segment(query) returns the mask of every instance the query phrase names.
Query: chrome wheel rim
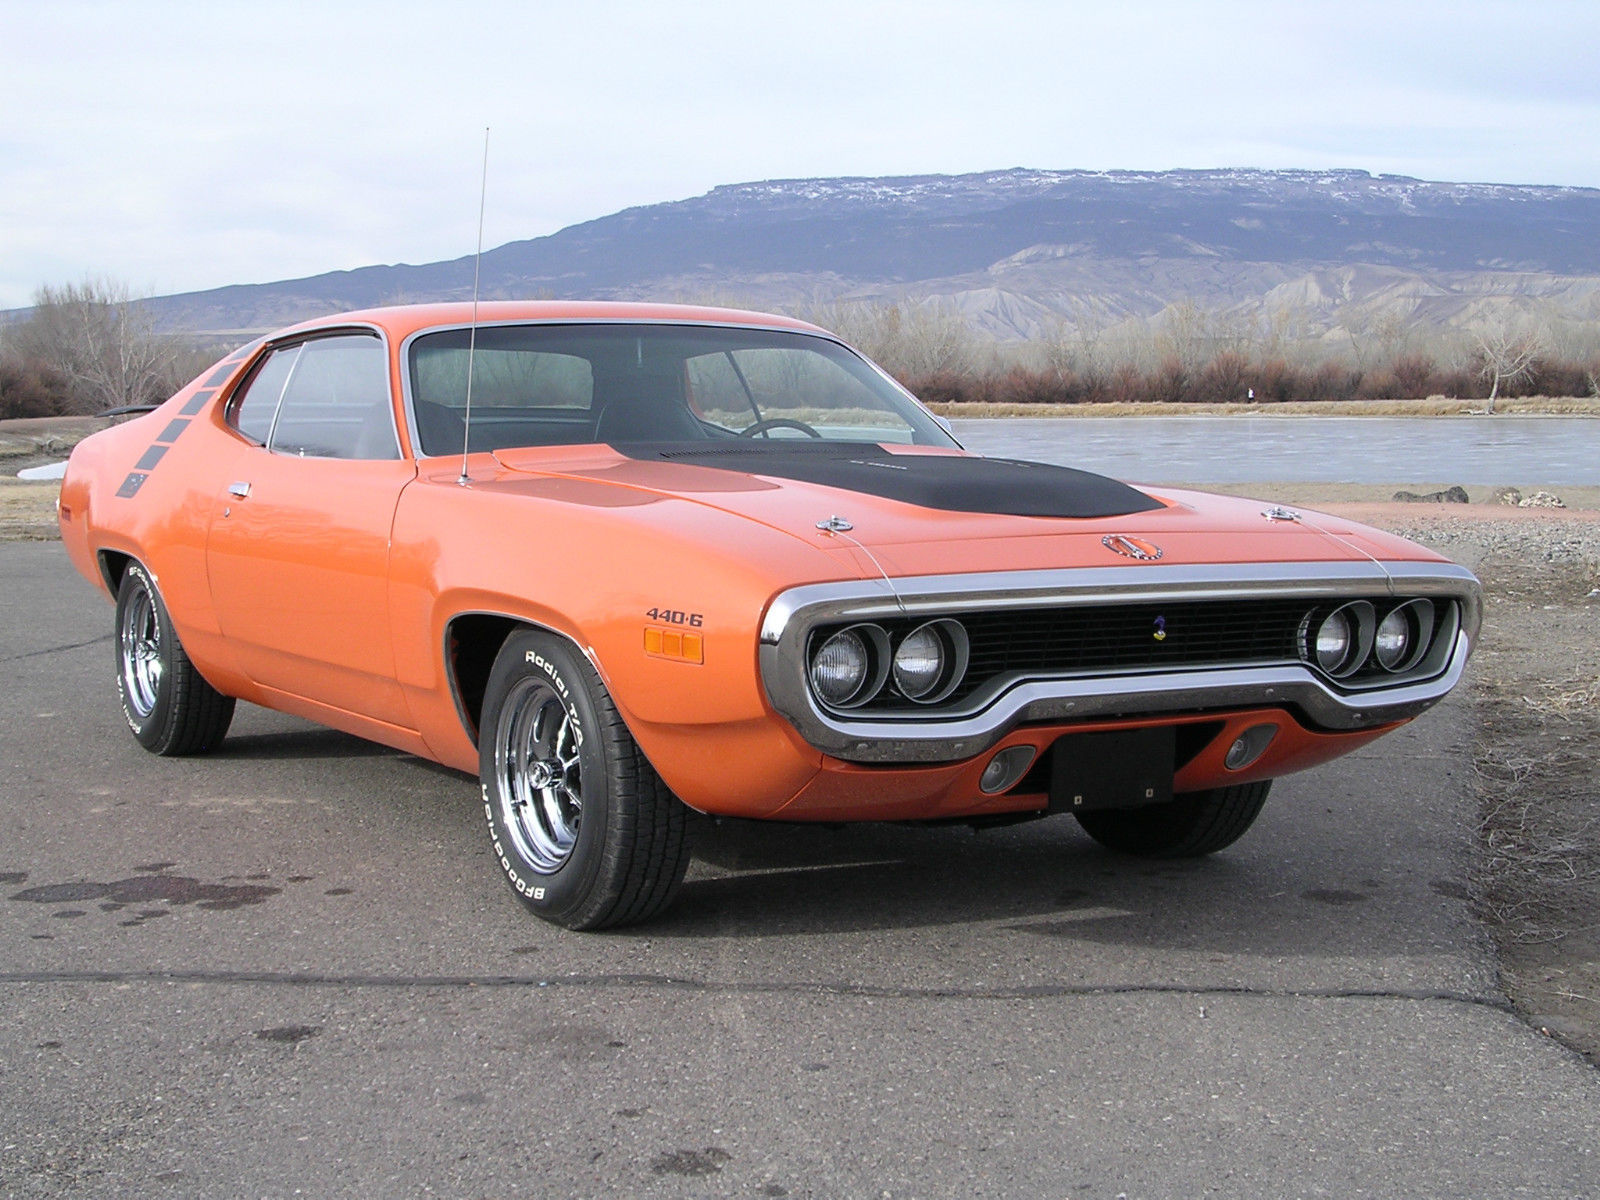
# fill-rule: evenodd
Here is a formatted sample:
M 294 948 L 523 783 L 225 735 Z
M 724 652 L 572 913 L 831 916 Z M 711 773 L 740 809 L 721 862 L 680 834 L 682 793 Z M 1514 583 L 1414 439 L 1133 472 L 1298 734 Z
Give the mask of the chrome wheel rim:
M 164 670 L 161 652 L 159 624 L 153 599 L 148 587 L 140 586 L 130 597 L 125 607 L 119 632 L 119 644 L 123 690 L 128 704 L 135 716 L 142 720 L 153 712 Z
M 552 874 L 568 860 L 577 838 L 582 813 L 581 729 L 551 687 L 541 679 L 524 679 L 515 686 L 502 706 L 495 734 L 496 787 L 502 824 L 519 857 L 537 873 Z

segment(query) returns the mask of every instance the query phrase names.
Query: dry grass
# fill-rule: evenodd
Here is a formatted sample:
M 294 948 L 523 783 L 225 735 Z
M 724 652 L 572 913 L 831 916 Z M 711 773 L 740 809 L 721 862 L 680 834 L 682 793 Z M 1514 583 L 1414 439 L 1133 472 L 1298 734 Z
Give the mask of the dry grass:
M 114 424 L 114 419 L 96 417 L 53 417 L 47 418 L 0 420 L 0 463 L 10 474 L 12 464 L 33 459 L 64 456 L 76 443 L 89 434 Z
M 1480 747 L 1473 762 L 1483 800 L 1478 833 L 1484 856 L 1481 862 L 1484 912 L 1511 941 L 1526 944 L 1553 943 L 1600 928 L 1573 920 L 1579 914 L 1595 915 L 1600 885 L 1600 821 L 1589 804 L 1552 803 L 1552 794 L 1568 788 L 1589 769 L 1588 757 L 1580 751 L 1565 748 L 1530 753 L 1528 745 L 1493 741 Z
M 58 481 L 26 482 L 11 478 L 0 477 L 0 541 L 53 539 L 59 536 L 55 505 L 59 490 Z
M 1544 717 L 1555 717 L 1570 721 L 1586 715 L 1592 715 L 1600 705 L 1600 678 L 1582 682 L 1546 684 L 1539 696 L 1523 696 L 1523 702 L 1532 710 Z

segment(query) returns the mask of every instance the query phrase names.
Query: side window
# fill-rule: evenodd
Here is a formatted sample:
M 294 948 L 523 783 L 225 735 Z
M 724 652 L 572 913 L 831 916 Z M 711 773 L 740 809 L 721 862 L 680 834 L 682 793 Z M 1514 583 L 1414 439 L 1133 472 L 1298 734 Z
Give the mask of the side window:
M 399 455 L 390 401 L 387 354 L 378 336 L 357 334 L 316 339 L 304 343 L 286 383 L 269 443 L 272 450 L 296 455 L 352 459 L 396 459 Z
M 228 415 L 229 423 L 250 439 L 264 446 L 268 442 L 280 400 L 302 348 L 298 345 L 273 351 L 256 371 L 240 394 L 232 400 Z

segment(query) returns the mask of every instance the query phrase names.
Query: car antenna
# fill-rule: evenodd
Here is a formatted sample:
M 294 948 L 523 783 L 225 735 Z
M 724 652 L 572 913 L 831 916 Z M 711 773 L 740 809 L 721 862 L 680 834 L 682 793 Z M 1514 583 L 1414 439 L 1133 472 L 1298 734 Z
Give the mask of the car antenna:
M 470 430 L 473 372 L 478 315 L 480 272 L 482 249 L 489 137 L 490 128 L 486 126 L 485 131 L 482 173 L 480 183 L 480 208 L 477 247 L 474 264 L 474 281 L 468 355 L 461 473 L 457 481 L 458 485 L 464 486 L 470 483 L 467 464 L 470 441 Z

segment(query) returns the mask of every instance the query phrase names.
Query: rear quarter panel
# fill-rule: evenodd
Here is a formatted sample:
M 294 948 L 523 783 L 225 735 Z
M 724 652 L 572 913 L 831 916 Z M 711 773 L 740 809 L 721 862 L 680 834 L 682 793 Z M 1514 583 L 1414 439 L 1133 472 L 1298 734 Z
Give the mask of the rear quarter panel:
M 220 494 L 222 473 L 240 443 L 222 424 L 223 385 L 241 366 L 232 361 L 191 383 L 156 410 L 90 436 L 73 449 L 63 481 L 60 521 L 63 543 L 75 568 L 99 588 L 109 590 L 100 562 L 106 552 L 134 557 L 150 570 L 188 653 L 210 683 L 234 694 L 242 684 L 217 626 L 210 599 L 205 560 L 207 534 Z

